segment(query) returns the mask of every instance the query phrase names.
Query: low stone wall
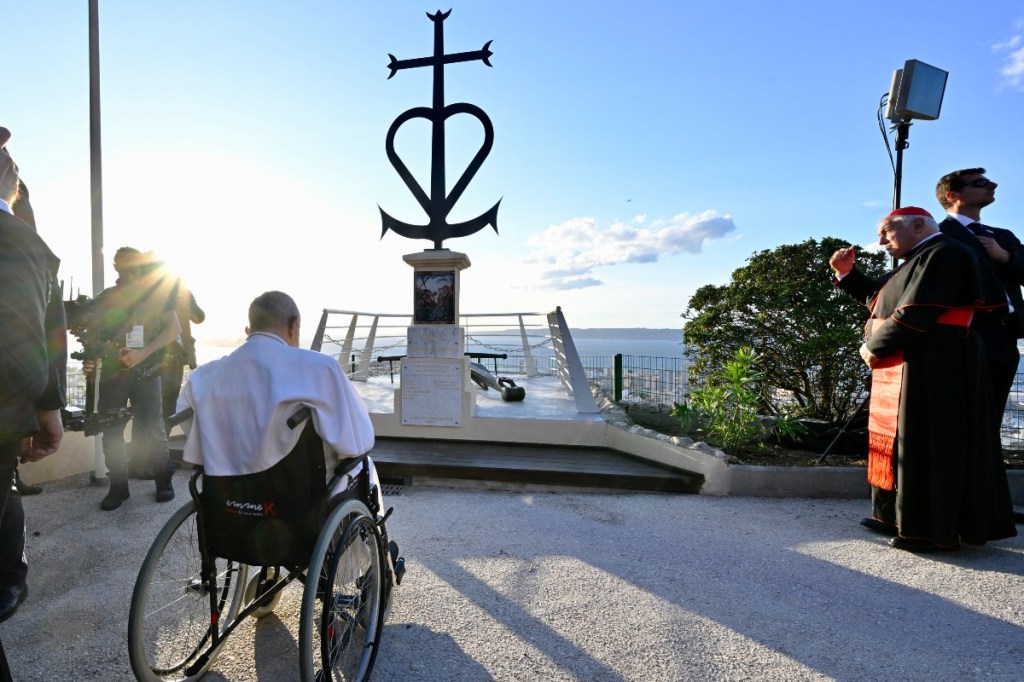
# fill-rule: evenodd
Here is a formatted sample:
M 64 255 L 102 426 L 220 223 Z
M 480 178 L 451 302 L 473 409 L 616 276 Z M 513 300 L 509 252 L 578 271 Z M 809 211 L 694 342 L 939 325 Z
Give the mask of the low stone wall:
M 23 481 L 30 484 L 37 484 L 94 471 L 95 467 L 95 437 L 86 437 L 80 432 L 65 432 L 60 449 L 54 454 L 38 462 L 19 464 L 18 471 Z

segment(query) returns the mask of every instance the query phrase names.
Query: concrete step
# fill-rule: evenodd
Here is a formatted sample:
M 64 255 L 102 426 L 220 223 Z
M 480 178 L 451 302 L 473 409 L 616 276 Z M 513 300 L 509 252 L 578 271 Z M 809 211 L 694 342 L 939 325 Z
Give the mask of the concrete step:
M 414 484 L 417 478 L 468 480 L 472 481 L 561 486 L 614 490 L 691 493 L 698 493 L 704 480 L 701 475 L 638 459 L 608 448 L 563 447 L 543 445 L 507 445 L 477 442 L 386 438 L 377 438 L 375 447 L 370 452 L 382 481 L 388 483 Z M 172 459 L 181 460 L 183 437 L 171 437 L 169 443 Z
M 523 484 L 551 485 L 603 489 L 690 493 L 698 493 L 704 479 L 701 475 L 638 459 L 612 449 L 534 445 L 510 445 L 476 442 L 386 438 L 379 438 L 371 454 L 382 479 L 440 478 Z

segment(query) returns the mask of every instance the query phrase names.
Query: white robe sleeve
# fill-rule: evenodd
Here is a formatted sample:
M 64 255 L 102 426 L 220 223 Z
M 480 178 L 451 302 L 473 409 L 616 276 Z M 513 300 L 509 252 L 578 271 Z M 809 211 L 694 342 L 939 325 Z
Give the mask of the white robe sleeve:
M 374 430 L 366 407 L 361 397 L 341 370 L 337 362 L 330 358 L 327 371 L 322 378 L 325 383 L 323 395 L 331 397 L 310 406 L 314 408 L 314 425 L 322 440 L 339 456 L 357 456 L 367 452 L 373 447 L 375 441 Z

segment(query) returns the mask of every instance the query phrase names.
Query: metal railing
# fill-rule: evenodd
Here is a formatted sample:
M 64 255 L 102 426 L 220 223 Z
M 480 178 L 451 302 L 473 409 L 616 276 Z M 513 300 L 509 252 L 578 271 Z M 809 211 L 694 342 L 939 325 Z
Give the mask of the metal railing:
M 688 372 L 685 360 L 681 357 L 675 358 L 622 355 L 609 356 L 584 356 L 582 360 L 587 377 L 617 402 L 656 406 L 667 406 L 685 401 L 689 390 Z M 1024 451 L 1024 373 L 1018 373 L 1005 407 L 1001 428 L 1001 440 L 1004 450 Z
M 461 350 L 468 354 L 504 355 L 516 358 L 517 374 L 532 376 L 547 372 L 559 377 L 580 413 L 595 413 L 599 411 L 587 384 L 587 379 L 562 311 L 557 308 L 548 314 L 530 312 L 459 314 L 459 324 L 456 332 L 420 336 L 411 340 L 413 344 L 437 344 L 428 357 L 452 357 Z M 410 341 L 407 335 L 413 325 L 413 315 L 346 310 L 324 309 L 311 348 L 337 358 L 354 381 L 367 381 L 370 377 L 393 372 L 395 359 L 408 354 Z M 447 330 L 449 325 L 438 325 L 439 330 Z M 430 324 L 416 327 L 429 328 Z

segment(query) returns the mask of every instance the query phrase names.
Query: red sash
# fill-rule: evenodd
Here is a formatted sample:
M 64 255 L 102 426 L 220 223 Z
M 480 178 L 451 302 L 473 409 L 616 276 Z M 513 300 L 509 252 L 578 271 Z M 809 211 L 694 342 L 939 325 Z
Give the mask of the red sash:
M 900 350 L 885 358 L 873 369 L 868 421 L 869 441 L 868 466 L 868 481 L 871 485 L 887 490 L 896 489 L 894 457 L 903 373 L 903 351 Z M 974 306 L 966 306 L 949 309 L 939 316 L 935 323 L 968 327 L 973 317 Z M 888 318 L 875 318 L 868 321 L 868 327 L 872 333 Z

